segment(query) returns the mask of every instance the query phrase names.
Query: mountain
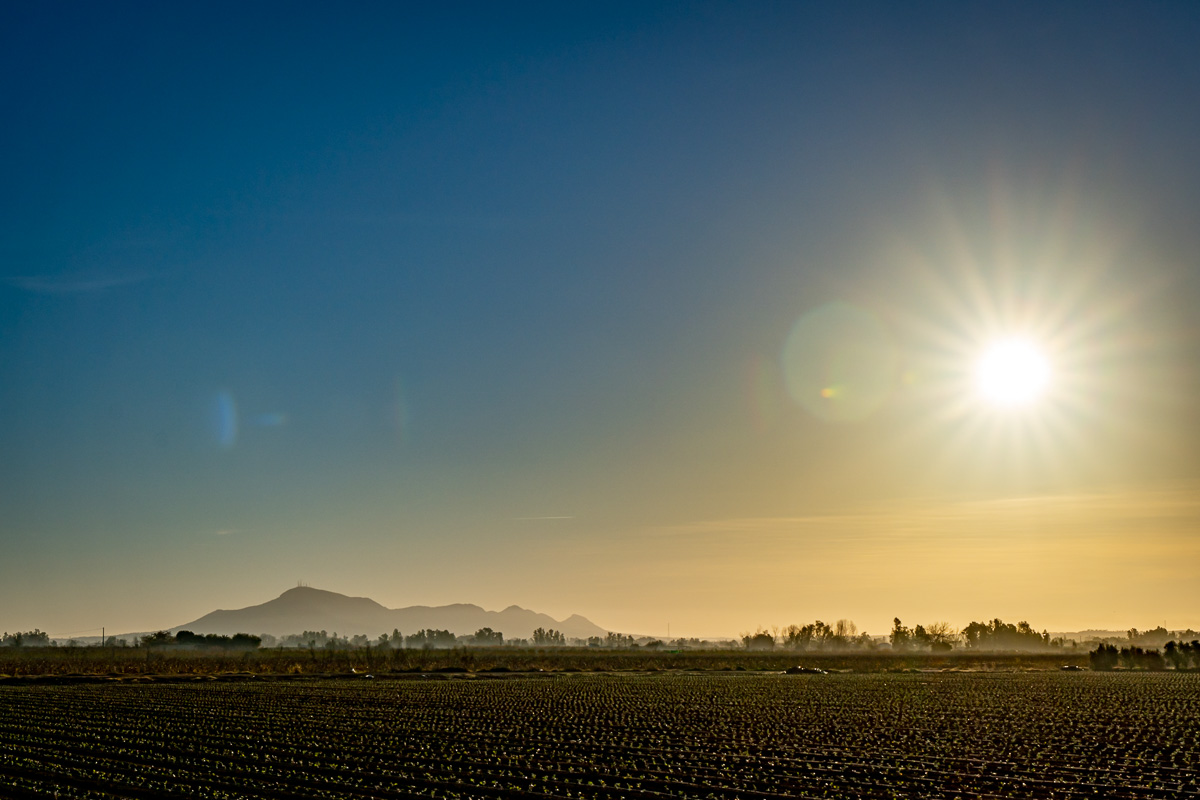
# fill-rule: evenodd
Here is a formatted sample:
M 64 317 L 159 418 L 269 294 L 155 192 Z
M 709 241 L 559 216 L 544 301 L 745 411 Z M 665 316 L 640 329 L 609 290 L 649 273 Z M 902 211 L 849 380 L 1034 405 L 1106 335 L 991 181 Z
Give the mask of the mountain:
M 373 638 L 396 629 L 407 635 L 422 629 L 448 630 L 458 635 L 467 635 L 485 627 L 503 633 L 506 639 L 530 637 L 536 628 L 556 629 L 570 639 L 604 635 L 608 632 L 578 614 L 559 621 L 547 615 L 513 605 L 501 611 L 489 611 L 472 604 L 457 604 L 433 607 L 417 606 L 389 609 L 368 598 L 354 597 L 309 587 L 297 587 L 284 592 L 279 597 L 262 604 L 234 610 L 217 610 L 189 623 L 172 628 L 171 632 L 187 630 L 200 634 L 266 633 L 278 636 L 300 633 L 306 630 L 323 630 L 343 636 L 365 634 Z

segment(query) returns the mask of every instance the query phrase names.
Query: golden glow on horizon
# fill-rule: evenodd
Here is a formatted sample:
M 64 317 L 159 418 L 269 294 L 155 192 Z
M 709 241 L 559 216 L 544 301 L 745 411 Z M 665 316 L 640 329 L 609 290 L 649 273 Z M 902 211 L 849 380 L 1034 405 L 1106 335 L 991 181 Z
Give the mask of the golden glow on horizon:
M 975 367 L 976 388 L 980 396 L 990 405 L 1003 408 L 1010 408 L 1030 405 L 1044 393 L 1050 381 L 1051 371 L 1049 362 L 1043 352 L 1031 342 L 1023 339 L 1009 339 L 992 344 L 978 360 Z
M 1013 622 L 1022 618 L 1053 631 L 1128 627 L 1143 618 L 1175 620 L 1169 626 L 1193 626 L 1197 595 L 1188 571 L 1200 555 L 1200 543 L 1193 534 L 1200 517 L 1200 483 L 1185 482 L 985 499 L 930 497 L 890 501 L 858 510 L 827 515 L 700 520 L 637 532 L 649 559 L 627 567 L 645 581 L 662 579 L 661 562 L 672 560 L 671 586 L 657 589 L 678 595 L 722 581 L 731 594 L 759 604 L 756 622 L 743 622 L 755 613 L 730 606 L 725 629 L 756 624 L 789 624 L 791 616 L 848 617 L 873 634 L 887 631 L 893 615 L 930 618 L 948 615 L 957 626 L 988 613 Z M 1114 598 L 1109 587 L 1117 582 L 1136 586 L 1146 594 Z M 1155 590 L 1163 585 L 1178 589 L 1166 595 Z M 727 612 L 713 611 L 711 620 Z

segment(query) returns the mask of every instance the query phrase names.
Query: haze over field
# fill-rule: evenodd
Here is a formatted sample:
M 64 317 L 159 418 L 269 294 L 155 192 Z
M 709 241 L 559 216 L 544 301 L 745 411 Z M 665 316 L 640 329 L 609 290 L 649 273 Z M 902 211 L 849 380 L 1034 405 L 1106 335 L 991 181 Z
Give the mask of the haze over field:
M 166 628 L 216 609 L 252 606 L 299 581 L 394 607 L 462 603 L 587 617 L 606 630 L 693 637 L 731 636 L 756 627 L 848 618 L 875 635 L 903 621 L 1025 620 L 1051 630 L 1200 627 L 1200 142 L 1200 8 L 1193 4 L 629 4 L 121 4 L 8 7 L 0 44 L 0 631 L 39 628 L 61 638 Z

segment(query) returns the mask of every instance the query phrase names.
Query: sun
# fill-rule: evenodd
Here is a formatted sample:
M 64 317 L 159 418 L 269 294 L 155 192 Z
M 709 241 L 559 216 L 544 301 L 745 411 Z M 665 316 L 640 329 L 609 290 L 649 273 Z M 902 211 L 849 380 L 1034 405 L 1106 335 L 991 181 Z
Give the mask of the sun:
M 1050 364 L 1043 351 L 1032 342 L 1024 339 L 1009 339 L 993 343 L 985 350 L 976 363 L 975 370 L 975 382 L 978 393 L 987 404 L 999 408 L 1012 408 L 1028 406 L 1044 394 L 1049 384 L 1051 376 Z

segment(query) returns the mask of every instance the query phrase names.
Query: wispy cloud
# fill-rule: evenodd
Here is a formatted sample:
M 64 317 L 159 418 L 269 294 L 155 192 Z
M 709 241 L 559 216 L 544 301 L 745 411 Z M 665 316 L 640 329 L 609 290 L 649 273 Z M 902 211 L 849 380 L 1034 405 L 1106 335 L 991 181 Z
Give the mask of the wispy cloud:
M 148 273 L 130 273 L 124 274 L 106 273 L 67 273 L 58 275 L 33 275 L 4 277 L 4 282 L 21 289 L 40 294 L 69 294 L 94 293 L 141 283 L 150 279 L 152 275 Z
M 1200 521 L 1200 485 L 1183 483 L 1171 485 L 1122 489 L 1111 491 L 1017 497 L 1000 499 L 948 501 L 914 500 L 856 513 L 782 517 L 758 517 L 705 520 L 653 528 L 648 532 L 664 536 L 792 536 L 798 534 L 837 534 L 841 542 L 850 537 L 877 539 L 890 536 L 950 535 L 961 538 L 991 534 L 1000 529 L 1009 530 L 1032 527 L 1052 532 L 1057 538 L 1131 533 L 1136 530 L 1174 533 Z

